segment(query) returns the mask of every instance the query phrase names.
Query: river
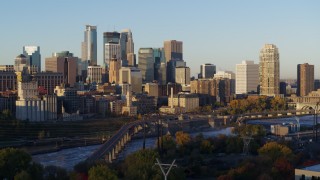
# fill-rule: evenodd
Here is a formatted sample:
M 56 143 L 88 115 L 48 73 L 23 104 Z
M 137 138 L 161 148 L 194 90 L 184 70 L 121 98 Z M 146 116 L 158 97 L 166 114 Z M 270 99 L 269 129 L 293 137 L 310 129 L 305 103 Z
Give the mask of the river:
M 33 160 L 45 166 L 53 165 L 61 167 L 69 171 L 73 170 L 73 167 L 80 162 L 83 161 L 91 154 L 102 145 L 94 145 L 92 146 L 78 147 L 76 148 L 64 149 L 57 152 L 41 154 L 32 156 Z M 142 148 L 143 144 L 143 139 L 136 139 L 129 142 L 126 146 L 124 150 L 120 153 L 118 157 L 122 159 L 128 155 Z M 191 136 L 195 136 L 201 133 L 207 138 L 216 136 L 220 134 L 229 135 L 231 134 L 231 128 L 225 128 L 218 130 L 212 130 L 204 132 L 191 133 Z M 146 138 L 146 148 L 156 148 L 156 142 L 157 138 L 153 137 L 151 138 Z

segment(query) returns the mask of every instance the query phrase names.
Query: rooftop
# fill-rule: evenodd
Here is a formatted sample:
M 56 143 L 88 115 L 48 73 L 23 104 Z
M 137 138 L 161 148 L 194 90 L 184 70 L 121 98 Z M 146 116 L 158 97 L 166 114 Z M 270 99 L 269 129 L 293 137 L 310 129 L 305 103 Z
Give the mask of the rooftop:
M 301 169 L 305 170 L 312 171 L 320 172 L 320 164 L 316 164 L 318 165 L 309 166 Z

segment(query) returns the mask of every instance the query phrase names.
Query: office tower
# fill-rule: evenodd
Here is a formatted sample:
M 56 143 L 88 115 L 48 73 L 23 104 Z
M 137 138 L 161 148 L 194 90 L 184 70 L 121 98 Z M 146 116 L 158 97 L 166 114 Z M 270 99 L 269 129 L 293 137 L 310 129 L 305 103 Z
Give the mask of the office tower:
M 12 90 L 16 90 L 17 78 L 17 74 L 16 76 L 15 72 L 11 71 L 0 71 L 0 92 L 3 91 Z
M 89 83 L 98 83 L 96 84 L 102 83 L 102 67 L 100 66 L 88 66 L 87 75 L 87 81 L 88 79 L 87 83 L 89 80 Z
M 213 78 L 213 77 L 216 72 L 216 66 L 213 64 L 205 63 L 207 64 L 204 64 L 200 65 L 200 77 L 198 78 Z
M 218 71 L 214 76 L 214 78 L 226 78 L 230 80 L 230 92 L 231 94 L 235 94 L 235 73 L 231 71 Z
M 164 53 L 164 49 L 162 48 L 153 48 L 154 64 L 154 80 L 155 80 L 160 84 L 165 84 L 166 78 L 166 63 Z
M 124 29 L 120 34 L 120 38 L 121 54 L 122 60 L 127 62 L 127 65 L 131 66 L 135 66 L 134 55 L 134 45 L 133 40 L 132 33 L 130 29 Z
M 305 96 L 309 94 L 314 88 L 314 65 L 310 65 L 307 63 L 303 63 L 305 64 L 298 64 L 297 67 L 297 95 L 300 96 Z
M 159 87 L 158 83 L 146 83 L 144 88 L 144 92 L 145 92 L 149 95 L 147 96 L 151 96 L 158 97 L 159 95 Z
M 109 82 L 112 83 L 119 84 L 119 71 L 121 67 L 120 62 L 120 60 L 116 58 L 116 56 L 114 55 L 110 62 L 109 75 Z
M 110 47 L 107 47 L 107 50 L 106 48 L 106 44 L 115 44 L 119 45 L 120 44 L 120 33 L 116 32 L 104 32 L 103 35 L 103 68 L 108 67 L 109 67 L 109 62 L 111 59 L 114 53 L 111 53 Z M 120 49 L 121 47 L 119 46 L 119 52 L 121 55 L 121 51 Z M 117 52 L 117 57 L 119 58 L 121 57 Z M 108 51 L 110 52 L 105 52 Z
M 240 64 L 236 64 L 236 94 L 246 94 L 249 92 L 257 92 L 257 88 L 259 84 L 259 66 L 258 64 L 254 64 L 254 61 L 242 61 L 242 63 Z
M 111 59 L 116 58 L 119 62 L 120 65 L 121 63 L 121 49 L 120 44 L 111 42 L 109 42 L 104 45 L 104 50 L 105 54 L 104 55 L 105 59 L 104 63 L 104 67 L 109 67 L 106 69 L 110 68 L 110 63 Z
M 140 69 L 139 69 L 135 67 L 123 67 L 120 69 L 119 76 L 119 84 L 131 84 L 132 88 L 132 92 L 137 93 L 141 93 L 142 91 L 142 75 Z
M 183 60 L 183 45 L 182 41 L 170 40 L 166 41 L 164 41 L 164 46 L 165 56 L 166 62 L 169 62 L 171 60 Z
M 33 66 L 36 67 L 36 72 L 41 72 L 41 62 L 40 47 L 38 46 L 24 46 L 23 49 L 23 54 L 26 56 L 27 60 L 27 65 L 31 67 Z
M 86 28 L 84 32 L 84 42 L 82 42 L 82 58 L 80 58 L 84 61 L 89 60 L 89 65 L 93 66 L 96 65 L 97 65 L 97 28 L 96 26 L 86 25 Z
M 189 85 L 190 83 L 190 68 L 188 67 L 181 66 L 183 67 L 176 67 L 175 74 L 175 82 L 178 84 L 185 85 Z
M 64 78 L 63 73 L 55 72 L 39 72 L 34 75 L 34 81 L 35 79 L 38 83 L 38 86 L 40 86 L 44 87 L 47 91 L 48 95 L 52 95 L 54 93 L 54 89 L 56 86 L 60 86 L 64 81 Z
M 25 69 L 23 68 L 27 68 L 27 59 L 25 55 L 21 54 L 19 55 L 15 58 L 14 69 L 16 72 L 21 72 Z
M 260 95 L 273 96 L 279 95 L 280 88 L 279 90 L 280 81 L 279 78 L 280 78 L 279 63 L 279 53 L 278 49 L 275 45 L 271 44 L 265 44 L 263 48 L 261 49 L 260 54 L 259 72 L 260 80 Z
M 167 82 L 175 83 L 176 82 L 175 77 L 175 73 L 176 67 L 185 67 L 187 63 L 182 60 L 171 60 L 167 63 L 166 70 L 167 68 L 166 74 L 167 78 Z
M 142 75 L 142 79 L 143 83 L 150 82 L 152 82 L 154 79 L 154 58 L 153 49 L 151 48 L 140 48 L 138 52 L 138 56 L 139 60 L 138 62 L 138 66 L 141 71 Z
M 64 79 L 64 83 L 69 85 L 69 86 L 73 87 L 75 82 L 76 82 L 77 70 L 77 65 L 78 57 L 74 57 L 72 53 L 69 53 L 69 51 L 64 51 L 57 53 L 53 53 L 51 57 L 45 59 L 45 67 L 46 71 L 63 73 Z

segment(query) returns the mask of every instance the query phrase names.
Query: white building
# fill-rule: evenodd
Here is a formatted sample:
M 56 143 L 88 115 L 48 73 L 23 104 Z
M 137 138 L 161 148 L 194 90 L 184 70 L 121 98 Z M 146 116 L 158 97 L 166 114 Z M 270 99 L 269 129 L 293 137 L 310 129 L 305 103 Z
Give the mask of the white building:
M 100 66 L 88 66 L 87 73 L 87 78 L 91 84 L 92 83 L 94 82 L 97 83 L 102 83 L 102 67 Z
M 257 88 L 259 84 L 259 66 L 258 64 L 254 64 L 254 61 L 242 61 L 242 63 L 236 65 L 236 94 L 246 94 L 249 92 L 253 92 L 251 91 L 257 92 Z
M 30 82 L 18 82 L 18 95 L 19 99 L 16 102 L 16 118 L 20 120 L 38 121 L 53 120 L 57 119 L 57 99 L 56 95 L 49 95 L 45 96 L 41 99 L 39 96 L 38 89 L 38 84 L 35 80 Z

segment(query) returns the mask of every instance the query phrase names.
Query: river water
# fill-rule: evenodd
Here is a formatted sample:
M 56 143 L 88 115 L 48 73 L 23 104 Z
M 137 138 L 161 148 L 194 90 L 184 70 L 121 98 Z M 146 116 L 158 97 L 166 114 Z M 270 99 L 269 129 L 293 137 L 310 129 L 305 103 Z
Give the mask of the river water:
M 73 167 L 80 162 L 85 160 L 88 156 L 98 149 L 102 145 L 92 145 L 94 146 L 89 146 L 73 148 L 61 150 L 57 152 L 42 154 L 32 156 L 34 161 L 40 163 L 45 166 L 53 165 L 55 166 L 59 166 L 69 171 L 73 170 Z M 136 139 L 129 142 L 126 146 L 124 150 L 117 156 L 121 159 L 123 159 L 128 155 L 143 148 L 143 139 Z M 203 136 L 207 138 L 216 136 L 220 134 L 229 135 L 231 134 L 231 128 L 226 128 L 218 130 L 213 130 L 202 132 Z M 156 148 L 156 142 L 157 138 L 151 137 L 153 138 L 146 138 L 146 148 Z M 201 133 L 199 132 L 197 133 L 191 133 L 191 136 L 195 136 Z

